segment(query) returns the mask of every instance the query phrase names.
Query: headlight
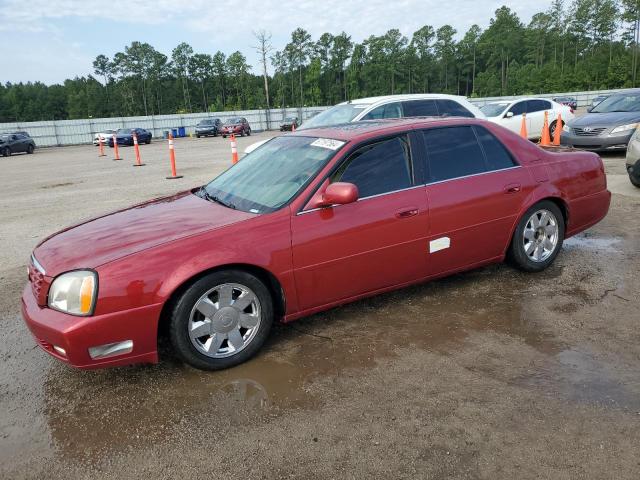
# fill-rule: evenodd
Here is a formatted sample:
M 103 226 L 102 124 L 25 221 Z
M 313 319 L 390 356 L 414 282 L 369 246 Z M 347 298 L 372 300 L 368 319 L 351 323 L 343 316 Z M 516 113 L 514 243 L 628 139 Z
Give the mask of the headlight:
M 627 131 L 632 130 L 637 128 L 638 124 L 639 123 L 631 123 L 633 124 L 628 124 L 616 127 L 610 132 L 613 134 Z
M 83 316 L 87 316 L 92 314 L 97 294 L 97 276 L 95 272 L 87 270 L 80 270 L 62 274 L 55 278 L 50 288 L 48 298 L 48 306 L 53 309 L 74 315 Z
M 563 127 L 563 131 L 569 133 L 571 132 L 571 129 L 568 124 L 564 124 Z

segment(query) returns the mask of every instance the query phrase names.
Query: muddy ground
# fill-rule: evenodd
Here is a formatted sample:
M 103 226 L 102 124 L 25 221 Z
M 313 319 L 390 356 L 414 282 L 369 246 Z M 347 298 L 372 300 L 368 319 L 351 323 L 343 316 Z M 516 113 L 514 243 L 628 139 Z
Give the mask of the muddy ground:
M 640 191 L 628 184 L 621 154 L 605 157 L 613 201 L 610 214 L 602 223 L 568 242 L 552 267 L 541 274 L 524 274 L 504 265 L 497 265 L 362 301 L 277 328 L 262 353 L 245 365 L 218 373 L 203 373 L 168 359 L 157 365 L 84 372 L 70 369 L 38 349 L 20 317 L 19 306 L 30 251 L 42 237 L 66 225 L 141 200 L 202 184 L 230 163 L 229 143 L 219 138 L 176 140 L 179 180 L 164 180 L 169 170 L 165 143 L 141 147 L 146 167 L 132 168 L 133 149 L 123 148 L 123 162 L 97 157 L 97 149 L 89 146 L 44 149 L 31 156 L 19 155 L 2 159 L 0 285 L 0 478 L 266 478 L 300 478 L 633 479 L 640 478 L 640 223 Z M 240 138 L 240 149 L 253 141 Z

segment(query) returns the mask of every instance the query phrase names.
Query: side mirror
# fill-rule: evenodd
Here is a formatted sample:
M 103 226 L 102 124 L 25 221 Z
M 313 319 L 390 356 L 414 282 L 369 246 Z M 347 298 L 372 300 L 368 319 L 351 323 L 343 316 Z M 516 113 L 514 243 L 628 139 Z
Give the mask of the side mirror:
M 337 182 L 328 185 L 322 194 L 317 196 L 316 200 L 310 203 L 309 208 L 317 208 L 328 207 L 334 205 L 342 205 L 352 203 L 358 200 L 359 194 L 357 186 L 351 183 L 341 182 Z
M 515 114 L 511 111 L 510 111 L 506 113 L 505 117 L 508 118 L 512 118 L 514 115 Z

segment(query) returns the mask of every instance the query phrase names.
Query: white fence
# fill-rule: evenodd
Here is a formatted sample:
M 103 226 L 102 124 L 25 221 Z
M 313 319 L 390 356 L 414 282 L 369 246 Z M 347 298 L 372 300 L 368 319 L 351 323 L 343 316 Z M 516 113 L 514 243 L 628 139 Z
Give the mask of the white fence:
M 207 118 L 219 118 L 223 120 L 234 117 L 245 117 L 251 126 L 252 130 L 257 132 L 267 129 L 267 124 L 272 129 L 278 129 L 281 121 L 288 117 L 297 117 L 301 122 L 328 107 L 306 107 L 302 109 L 272 109 L 268 111 L 269 121 L 267 123 L 267 110 L 257 110 L 225 112 L 207 112 L 186 114 L 86 119 L 53 121 L 4 123 L 0 123 L 0 132 L 27 131 L 35 141 L 37 146 L 58 146 L 91 143 L 96 133 L 109 129 L 128 128 L 138 127 L 150 130 L 155 138 L 162 138 L 164 132 L 184 127 L 187 135 L 194 133 L 195 125 L 200 121 Z
M 152 131 L 154 138 L 162 138 L 164 132 L 175 128 L 184 127 L 188 135 L 194 132 L 195 124 L 206 118 L 221 118 L 223 121 L 228 118 L 237 116 L 246 118 L 254 131 L 266 130 L 268 124 L 270 129 L 277 129 L 284 118 L 295 117 L 302 121 L 327 108 L 326 107 L 310 107 L 287 109 L 255 110 L 228 112 L 218 112 L 131 117 L 123 117 L 53 121 L 5 123 L 0 124 L 0 132 L 27 131 L 34 139 L 38 146 L 57 146 L 92 143 L 95 134 L 106 129 L 128 128 L 139 127 Z M 584 92 L 570 92 L 530 95 L 530 96 L 548 98 L 563 96 L 570 96 L 577 99 L 579 108 L 590 106 L 594 98 L 599 95 L 616 93 L 626 90 L 603 90 Z M 491 102 L 521 98 L 522 96 L 475 98 L 470 99 L 474 104 L 481 106 Z M 267 123 L 267 113 L 270 119 Z

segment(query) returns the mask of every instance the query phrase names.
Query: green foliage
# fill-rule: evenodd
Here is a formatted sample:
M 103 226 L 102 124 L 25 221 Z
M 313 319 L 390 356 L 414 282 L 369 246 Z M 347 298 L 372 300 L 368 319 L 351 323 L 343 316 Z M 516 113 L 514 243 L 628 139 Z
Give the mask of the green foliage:
M 268 77 L 271 108 L 294 107 L 302 105 L 331 105 L 348 99 L 396 93 L 444 92 L 476 97 L 630 87 L 639 84 L 640 0 L 553 0 L 548 10 L 534 15 L 528 25 L 523 24 L 515 12 L 505 6 L 498 8 L 485 31 L 476 25 L 459 34 L 449 25 L 421 27 L 407 39 L 399 29 L 391 29 L 382 35 L 371 35 L 360 43 L 354 43 L 347 33 L 323 33 L 316 41 L 301 27 L 293 31 L 289 43 L 269 54 L 273 75 Z M 178 44 L 169 58 L 147 43 L 133 42 L 111 58 L 99 54 L 93 63 L 93 75 L 66 80 L 62 85 L 45 85 L 39 82 L 0 85 L 0 122 L 69 119 L 77 118 L 240 110 L 266 108 L 265 81 L 261 71 L 253 73 L 242 52 L 196 53 L 188 43 Z

